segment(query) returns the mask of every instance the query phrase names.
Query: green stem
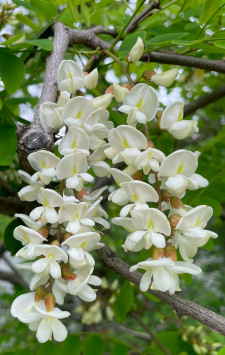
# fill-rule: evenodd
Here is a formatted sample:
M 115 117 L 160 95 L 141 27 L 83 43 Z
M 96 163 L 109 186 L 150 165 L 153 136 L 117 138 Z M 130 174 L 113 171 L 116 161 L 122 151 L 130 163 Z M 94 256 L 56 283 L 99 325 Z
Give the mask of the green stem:
M 120 39 L 123 34 L 130 23 L 136 15 L 140 9 L 143 5 L 145 1 L 146 0 L 142 0 L 140 4 L 134 12 L 132 16 L 131 16 L 129 20 L 122 29 L 117 36 L 113 42 L 110 48 L 109 47 L 109 51 L 112 51 L 115 46 Z
M 116 61 L 123 71 L 125 75 L 126 75 L 130 85 L 133 87 L 134 85 L 134 83 L 126 68 L 120 60 L 113 54 L 108 50 L 103 50 L 102 53 L 107 55 L 111 57 Z

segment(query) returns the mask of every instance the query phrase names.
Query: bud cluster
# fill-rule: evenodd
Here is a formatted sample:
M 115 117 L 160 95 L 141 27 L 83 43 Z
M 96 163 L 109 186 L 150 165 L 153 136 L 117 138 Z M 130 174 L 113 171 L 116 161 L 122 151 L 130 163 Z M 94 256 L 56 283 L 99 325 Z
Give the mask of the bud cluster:
M 60 63 L 57 74 L 58 87 L 61 92 L 57 103 L 47 102 L 41 105 L 39 113 L 42 126 L 45 132 L 57 134 L 61 128 L 66 126 L 66 132 L 57 144 L 60 158 L 51 152 L 43 150 L 32 153 L 28 156 L 28 161 L 35 172 L 32 176 L 23 171 L 19 171 L 20 178 L 28 185 L 19 190 L 19 198 L 24 201 L 37 201 L 39 206 L 33 209 L 29 215 L 18 214 L 25 225 L 18 226 L 14 231 L 14 237 L 24 245 L 16 255 L 29 262 L 18 264 L 20 268 L 31 270 L 34 274 L 30 284 L 31 292 L 18 297 L 12 304 L 11 313 L 21 321 L 28 324 L 31 330 L 36 330 L 38 342 L 45 342 L 53 335 L 56 341 L 63 341 L 67 335 L 67 330 L 60 320 L 69 316 L 69 312 L 62 311 L 54 304 L 63 305 L 66 294 L 77 296 L 86 303 L 96 300 L 96 292 L 91 286 L 99 286 L 102 280 L 93 274 L 95 261 L 90 252 L 104 246 L 100 241 L 100 234 L 96 229 L 96 224 L 100 224 L 103 228 L 109 228 L 108 216 L 100 204 L 102 199 L 101 195 L 107 186 L 88 193 L 93 177 L 113 177 L 119 188 L 109 195 L 109 200 L 122 207 L 119 217 L 113 218 L 113 223 L 123 227 L 129 232 L 123 246 L 125 251 L 138 252 L 144 249 L 149 250 L 149 258 L 131 267 L 131 271 L 141 268 L 146 270 L 141 280 L 140 289 L 146 291 L 150 288 L 173 293 L 179 289 L 179 273 L 199 274 L 202 270 L 192 263 L 198 248 L 206 244 L 210 237 L 217 238 L 216 234 L 204 229 L 212 214 L 212 208 L 204 205 L 193 208 L 183 204 L 182 199 L 187 189 L 194 190 L 208 185 L 208 181 L 196 173 L 199 153 L 181 149 L 167 156 L 155 147 L 149 136 L 148 122 L 158 119 L 160 128 L 169 132 L 177 139 L 183 139 L 198 131 L 196 121 L 183 121 L 183 104 L 180 100 L 167 107 L 164 112 L 158 112 L 159 106 L 157 92 L 146 83 L 139 83 L 133 86 L 113 84 L 104 95 L 91 99 L 86 98 L 79 90 L 85 87 L 90 90 L 96 87 L 98 80 L 97 68 L 87 75 L 74 61 L 65 60 Z M 110 121 L 107 109 L 113 98 L 123 103 L 117 110 L 127 115 L 127 124 L 114 127 Z M 177 68 L 161 74 L 143 73 L 145 80 L 166 86 L 171 85 L 177 74 Z M 133 62 L 139 59 L 145 49 L 139 38 L 126 60 Z M 109 165 L 106 158 L 114 164 L 122 162 L 127 166 L 122 171 Z M 136 128 L 138 124 L 143 125 L 146 135 Z M 177 249 L 180 253 L 184 261 L 177 261 Z

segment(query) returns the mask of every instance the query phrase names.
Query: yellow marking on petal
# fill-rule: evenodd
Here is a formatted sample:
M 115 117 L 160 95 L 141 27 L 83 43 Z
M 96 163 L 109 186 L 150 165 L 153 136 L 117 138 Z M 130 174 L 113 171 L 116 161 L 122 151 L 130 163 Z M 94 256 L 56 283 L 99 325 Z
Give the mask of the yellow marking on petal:
M 180 111 L 178 118 L 178 121 L 181 121 L 183 118 L 183 107 Z
M 199 218 L 196 223 L 195 226 L 199 226 L 201 222 L 200 218 Z
M 46 320 L 48 321 L 52 321 L 52 317 L 50 317 Z M 50 337 L 49 339 L 51 340 Z
M 77 142 L 75 141 L 73 141 L 71 147 L 72 148 L 77 148 Z
M 77 174 L 77 169 L 75 165 L 73 165 L 72 174 Z
M 183 164 L 184 163 L 181 163 L 178 168 L 176 174 L 181 174 L 183 171 L 183 167 L 184 169 Z
M 53 259 L 54 259 L 54 253 L 52 251 L 48 256 L 48 258 Z
M 143 105 L 143 99 L 141 99 L 137 102 L 136 106 L 138 109 L 140 111 Z
M 138 195 L 137 194 L 133 194 L 132 197 L 134 201 L 135 202 L 139 201 Z
M 147 225 L 148 229 L 153 229 L 154 228 L 154 224 L 152 219 L 150 219 L 148 223 L 148 227 Z
M 69 70 L 68 74 L 68 78 L 72 78 L 73 76 L 71 72 Z
M 80 119 L 82 116 L 82 110 L 79 110 L 75 118 L 76 118 Z
M 30 241 L 26 234 L 23 236 L 26 242 L 29 243 L 30 243 Z
M 122 144 L 124 149 L 129 148 L 130 148 L 129 144 L 128 143 L 125 139 L 122 139 Z
M 149 151 L 148 156 L 149 158 L 152 157 L 152 154 L 150 150 Z
M 82 248 L 86 246 L 87 242 L 83 242 L 80 246 Z
M 49 203 L 47 199 L 45 198 L 47 197 L 44 197 L 43 202 L 43 206 L 48 207 L 49 207 Z
M 41 164 L 42 169 L 46 168 L 46 164 L 42 159 Z

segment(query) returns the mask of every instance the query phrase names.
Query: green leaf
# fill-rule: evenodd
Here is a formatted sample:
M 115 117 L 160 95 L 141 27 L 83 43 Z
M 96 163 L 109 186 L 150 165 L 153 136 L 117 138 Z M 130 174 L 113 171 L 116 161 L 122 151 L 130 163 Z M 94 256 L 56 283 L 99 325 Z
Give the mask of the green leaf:
M 216 200 L 210 197 L 204 196 L 198 197 L 200 198 L 195 199 L 195 204 L 196 206 L 201 205 L 207 205 L 212 207 L 213 209 L 213 214 L 215 217 L 219 217 L 220 216 L 222 212 L 222 208 L 220 203 Z
M 9 224 L 5 230 L 4 235 L 4 245 L 6 249 L 6 250 L 10 251 L 12 255 L 15 255 L 20 248 L 21 250 L 22 245 L 21 242 L 20 242 L 13 237 L 13 232 L 16 227 L 20 225 L 21 225 L 21 221 L 19 219 L 15 219 L 17 220 L 14 220 Z
M 155 302 L 160 302 L 160 301 L 157 297 L 153 295 L 148 292 L 145 292 L 144 295 L 151 300 Z
M 192 280 L 192 275 L 188 274 L 180 274 L 180 277 L 184 280 L 185 284 L 189 286 L 191 284 Z
M 217 40 L 213 42 L 216 47 L 220 48 L 225 49 L 225 40 Z
M 225 355 L 225 347 L 224 347 L 220 349 L 217 355 Z
M 102 355 L 104 354 L 105 344 L 104 340 L 100 337 L 96 335 L 88 335 L 85 340 L 84 342 L 84 346 L 83 355 Z
M 57 355 L 59 354 L 59 349 L 55 343 L 49 341 L 46 343 L 42 344 L 39 348 L 36 353 L 36 355 L 48 355 L 52 354 Z
M 54 47 L 53 46 L 53 42 L 51 40 L 47 39 L 39 39 L 35 40 L 28 41 L 24 42 L 41 48 L 47 51 L 52 51 Z
M 214 249 L 214 244 L 212 239 L 210 238 L 208 242 L 202 247 L 203 249 L 208 250 L 210 251 Z
M 220 30 L 222 31 L 215 32 L 210 38 L 210 40 L 214 40 L 219 39 L 217 40 L 221 39 L 225 39 L 225 30 Z
M 78 1 L 71 0 L 67 0 L 67 5 L 70 13 L 72 17 L 75 22 L 79 22 L 79 13 L 77 8 L 78 2 Z
M 151 38 L 148 42 L 145 43 L 150 44 L 152 45 L 161 44 L 168 41 L 170 42 L 180 38 L 182 38 L 188 35 L 190 33 L 184 32 L 180 32 L 182 33 L 171 33 L 165 34 Z
M 202 11 L 201 22 L 202 22 L 206 23 L 219 8 L 221 1 L 222 0 L 206 0 L 204 3 L 203 9 Z
M 13 37 L 12 37 L 9 39 L 1 43 L 3 45 L 7 46 L 17 41 L 22 37 L 24 36 L 24 33 L 21 33 L 17 35 Z
M 16 153 L 17 143 L 16 128 L 15 126 L 5 125 L 1 125 L 0 128 L 0 165 L 4 165 L 3 166 L 7 165 L 11 162 L 14 157 Z
M 91 23 L 89 9 L 87 5 L 83 3 L 81 5 L 81 12 L 83 16 L 86 26 L 89 27 Z
M 116 299 L 115 303 L 113 305 L 113 309 L 116 320 L 121 323 L 125 321 L 127 313 L 131 308 L 133 304 L 134 294 L 133 289 L 129 282 L 127 281 L 125 281 L 121 289 L 119 294 Z
M 1 78 L 4 84 L 7 91 L 11 94 L 15 93 L 18 90 L 24 79 L 24 72 L 25 74 L 24 64 L 22 60 L 18 57 L 10 54 L 4 54 L 0 56 L 0 68 Z
M 184 0 L 184 1 L 181 7 L 180 12 L 185 12 L 186 10 L 194 5 L 196 0 Z
M 71 354 L 74 355 L 80 355 L 80 353 L 82 349 L 82 342 L 80 338 L 80 336 L 74 335 L 69 335 L 65 341 L 64 341 L 60 347 L 59 355 Z
M 0 97 L 0 111 L 2 108 L 2 104 L 3 106 L 2 100 Z
M 115 344 L 112 349 L 111 354 L 112 355 L 126 355 L 128 354 L 128 350 L 127 346 L 126 346 L 122 344 Z
M 57 5 L 53 4 L 52 2 L 40 0 L 31 0 L 30 2 L 34 9 L 38 12 L 50 18 L 54 18 L 57 14 Z
M 140 32 L 136 32 L 130 35 L 126 38 L 125 39 L 122 43 L 119 49 L 120 56 L 121 58 L 125 58 L 135 44 L 138 38 L 138 37 L 142 38 L 143 42 L 145 40 L 147 33 L 144 31 L 138 31 Z
M 17 14 L 16 17 L 20 22 L 33 29 L 33 30 L 37 32 L 38 30 L 39 32 L 39 27 L 27 16 L 21 14 Z

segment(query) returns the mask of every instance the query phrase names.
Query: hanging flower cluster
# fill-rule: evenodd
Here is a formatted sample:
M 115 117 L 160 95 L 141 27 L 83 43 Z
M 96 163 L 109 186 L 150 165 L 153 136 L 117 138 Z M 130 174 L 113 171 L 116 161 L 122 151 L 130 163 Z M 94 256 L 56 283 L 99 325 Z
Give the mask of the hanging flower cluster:
M 66 132 L 60 140 L 58 145 L 59 157 L 52 153 L 44 150 L 32 153 L 28 157 L 28 161 L 35 172 L 32 176 L 23 171 L 19 171 L 20 178 L 28 185 L 19 190 L 20 199 L 26 201 L 37 201 L 40 206 L 33 209 L 29 215 L 18 214 L 26 226 L 18 226 L 14 231 L 14 237 L 24 245 L 16 255 L 29 262 L 19 264 L 19 268 L 28 269 L 34 273 L 30 286 L 32 292 L 20 296 L 13 302 L 11 310 L 12 315 L 28 325 L 31 330 L 37 331 L 36 335 L 39 342 L 46 342 L 53 335 L 56 341 L 64 341 L 68 332 L 59 319 L 67 318 L 70 314 L 55 307 L 55 303 L 63 305 L 66 294 L 75 295 L 87 303 L 96 300 L 96 290 L 91 288 L 101 284 L 101 279 L 93 274 L 95 261 L 90 252 L 103 247 L 96 224 L 109 228 L 108 216 L 100 204 L 102 199 L 101 195 L 107 186 L 88 194 L 86 184 L 94 181 L 93 171 L 96 177 L 113 176 L 119 188 L 109 195 L 109 200 L 122 207 L 119 217 L 112 219 L 114 223 L 126 229 L 129 233 L 123 246 L 125 251 L 138 252 L 146 248 L 152 257 L 131 267 L 131 272 L 139 268 L 145 270 L 140 283 L 140 290 L 146 291 L 150 288 L 171 293 L 180 290 L 178 274 L 185 273 L 196 275 L 202 270 L 192 263 L 198 248 L 206 244 L 210 237 L 217 238 L 216 234 L 205 229 L 207 222 L 212 216 L 212 208 L 204 205 L 193 208 L 183 204 L 182 199 L 187 189 L 194 190 L 208 185 L 208 181 L 196 173 L 199 153 L 193 153 L 184 149 L 176 151 L 168 156 L 156 148 L 150 138 L 148 123 L 157 117 L 159 127 L 167 131 L 177 139 L 183 139 L 198 131 L 196 121 L 183 121 L 183 104 L 180 100 L 167 107 L 164 112 L 158 110 L 159 104 L 156 91 L 148 84 L 142 83 L 121 86 L 114 83 L 111 89 L 104 95 L 91 99 L 86 98 L 80 89 L 84 87 L 91 90 L 96 87 L 98 80 L 98 73 L 97 69 L 86 75 L 74 61 L 64 59 L 59 66 L 57 74 L 58 87 L 61 92 L 57 103 L 47 102 L 41 105 L 39 113 L 42 126 L 45 132 L 57 134 L 61 128 L 66 126 Z M 177 68 L 161 74 L 143 72 L 143 78 L 163 86 L 170 86 L 176 78 Z M 127 124 L 114 128 L 107 109 L 113 98 L 122 103 L 118 110 L 127 115 Z M 140 59 L 144 49 L 143 41 L 139 38 L 127 58 L 127 62 L 134 62 Z M 125 167 L 122 171 L 111 166 L 122 161 Z M 184 261 L 177 261 L 177 249 L 180 253 Z M 138 128 L 145 129 L 145 136 Z M 110 165 L 105 159 L 113 161 Z

